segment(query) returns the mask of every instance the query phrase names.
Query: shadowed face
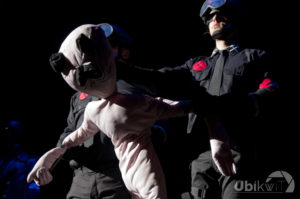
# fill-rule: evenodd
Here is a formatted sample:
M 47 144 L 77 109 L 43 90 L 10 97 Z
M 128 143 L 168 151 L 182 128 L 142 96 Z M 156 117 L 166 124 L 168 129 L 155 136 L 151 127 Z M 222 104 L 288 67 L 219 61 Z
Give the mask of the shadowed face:
M 222 39 L 224 35 L 224 33 L 227 33 L 227 31 L 232 25 L 233 24 L 229 23 L 229 19 L 225 16 L 220 13 L 216 13 L 212 15 L 208 21 L 208 27 L 210 35 L 215 39 Z

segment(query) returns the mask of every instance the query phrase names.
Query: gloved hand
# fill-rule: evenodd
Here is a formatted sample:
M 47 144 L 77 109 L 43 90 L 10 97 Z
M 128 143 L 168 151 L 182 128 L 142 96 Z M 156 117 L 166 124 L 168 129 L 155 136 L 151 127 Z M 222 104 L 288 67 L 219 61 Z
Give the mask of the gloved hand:
M 236 174 L 236 168 L 228 142 L 216 139 L 210 139 L 210 143 L 212 155 L 213 160 L 221 174 L 225 176 L 231 176 L 235 174 Z
M 37 162 L 27 177 L 27 182 L 30 183 L 33 179 L 37 185 L 40 186 L 45 185 L 51 182 L 53 178 L 50 172 L 50 170 L 53 165 L 58 158 L 65 153 L 66 149 L 67 148 L 56 147 L 45 153 Z
M 231 144 L 230 139 L 226 130 L 222 124 L 215 118 L 206 118 L 206 121 L 210 135 L 210 142 L 212 157 L 213 160 L 221 174 L 225 176 L 231 176 L 235 174 L 236 174 L 236 168 L 230 148 L 231 148 Z

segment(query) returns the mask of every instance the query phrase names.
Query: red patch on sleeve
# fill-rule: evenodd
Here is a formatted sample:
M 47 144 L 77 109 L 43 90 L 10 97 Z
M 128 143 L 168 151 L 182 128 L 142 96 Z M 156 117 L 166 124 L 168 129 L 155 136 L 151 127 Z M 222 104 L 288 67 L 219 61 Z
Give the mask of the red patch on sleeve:
M 207 63 L 204 61 L 199 61 L 195 63 L 192 68 L 193 68 L 194 71 L 200 71 L 206 68 L 207 67 Z
M 271 80 L 269 78 L 265 78 L 267 79 L 264 79 L 262 83 L 259 85 L 259 89 L 265 88 L 269 88 L 273 85 L 271 85 Z
M 84 92 L 80 93 L 79 98 L 79 100 L 83 100 L 87 98 L 88 96 L 88 94 L 86 93 L 82 93 Z

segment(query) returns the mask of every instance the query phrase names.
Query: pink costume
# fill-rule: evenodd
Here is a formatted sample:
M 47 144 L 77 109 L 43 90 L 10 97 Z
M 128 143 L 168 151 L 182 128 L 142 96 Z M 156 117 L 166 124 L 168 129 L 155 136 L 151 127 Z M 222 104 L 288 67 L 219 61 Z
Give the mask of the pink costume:
M 110 57 L 110 50 L 103 34 L 97 26 L 93 25 L 83 25 L 73 31 L 64 42 L 60 50 L 71 64 L 63 70 L 62 74 L 67 83 L 74 89 L 102 98 L 101 100 L 90 102 L 87 106 L 85 111 L 84 120 L 80 128 L 75 131 L 65 138 L 61 148 L 54 148 L 42 156 L 28 176 L 28 181 L 34 180 L 41 185 L 46 184 L 53 179 L 49 170 L 57 158 L 64 153 L 66 149 L 80 144 L 96 133 L 100 130 L 110 137 L 115 148 L 116 155 L 120 161 L 119 164 L 123 179 L 126 186 L 134 198 L 155 199 L 157 198 L 166 199 L 167 197 L 164 175 L 159 161 L 156 155 L 150 139 L 150 129 L 154 122 L 163 118 L 180 116 L 184 114 L 182 103 L 174 102 L 167 100 L 162 100 L 142 95 L 126 95 L 115 92 L 115 66 Z M 80 86 L 75 80 L 77 67 L 86 63 L 91 63 L 99 68 L 103 73 L 101 78 L 88 79 L 85 86 Z M 93 42 L 102 47 L 100 52 L 105 54 L 98 60 L 99 52 L 92 56 L 80 52 L 74 43 L 80 34 L 84 34 Z M 84 60 L 87 56 L 89 58 Z
M 120 160 L 119 165 L 125 185 L 135 198 L 167 198 L 164 176 L 158 159 L 153 148 L 150 137 L 150 129 L 156 120 L 171 116 L 178 116 L 183 114 L 183 111 L 179 104 L 171 106 L 161 101 L 147 96 L 137 95 L 125 95 L 117 93 L 108 99 L 104 99 L 89 103 L 85 111 L 84 121 L 80 128 L 64 139 L 63 145 L 68 147 L 77 145 L 83 142 L 100 130 L 110 137 L 115 147 L 115 151 L 118 158 Z

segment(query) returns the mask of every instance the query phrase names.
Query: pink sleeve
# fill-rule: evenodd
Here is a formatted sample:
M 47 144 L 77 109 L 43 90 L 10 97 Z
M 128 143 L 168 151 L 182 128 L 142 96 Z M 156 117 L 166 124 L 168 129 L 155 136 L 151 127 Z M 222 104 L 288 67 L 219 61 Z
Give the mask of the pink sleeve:
M 62 147 L 66 147 L 68 148 L 79 145 L 94 135 L 99 131 L 99 129 L 93 120 L 96 115 L 91 111 L 96 110 L 92 108 L 92 103 L 89 103 L 86 108 L 84 114 L 84 120 L 80 127 L 69 135 L 63 140 Z M 92 115 L 93 117 L 90 116 Z

